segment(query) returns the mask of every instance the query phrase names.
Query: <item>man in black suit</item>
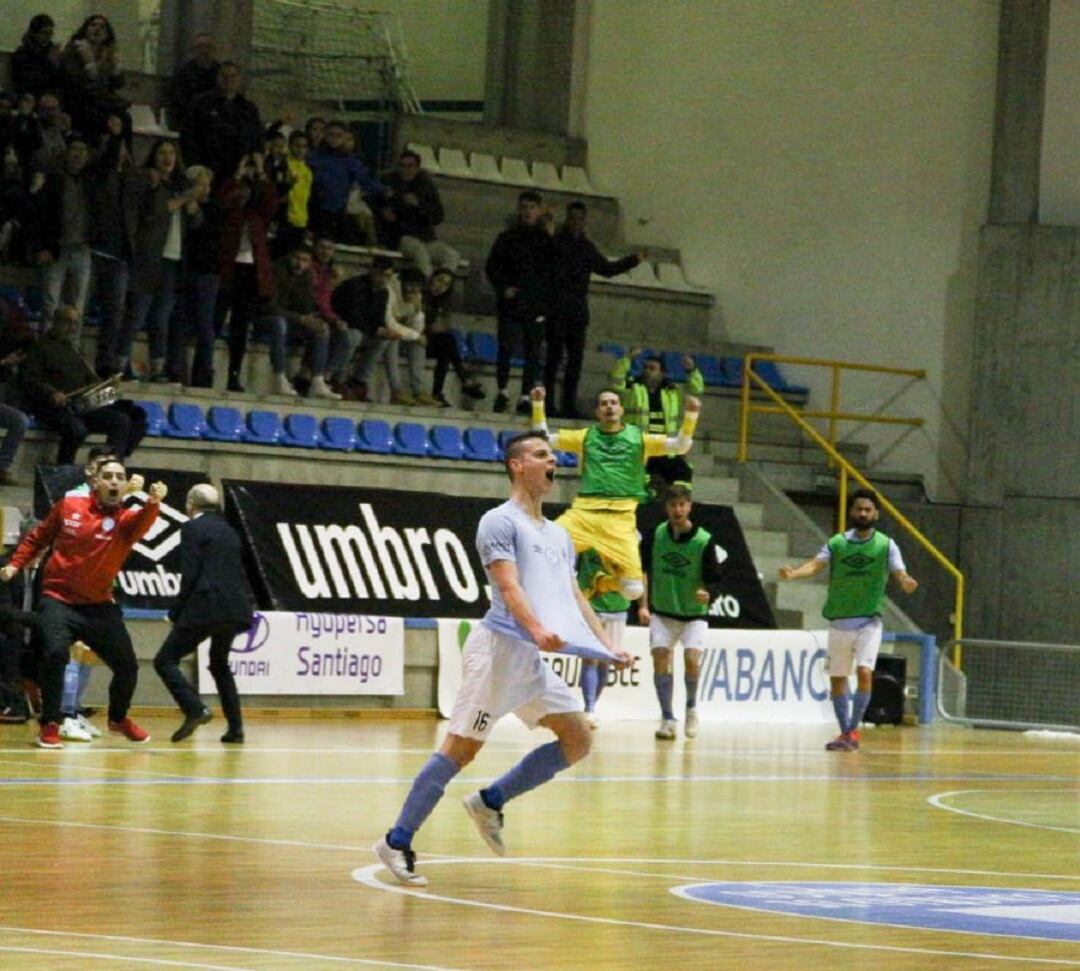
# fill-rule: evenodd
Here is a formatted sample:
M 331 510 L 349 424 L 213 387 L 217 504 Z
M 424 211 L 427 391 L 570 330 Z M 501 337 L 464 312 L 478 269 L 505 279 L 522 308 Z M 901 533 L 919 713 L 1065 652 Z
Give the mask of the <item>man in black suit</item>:
M 221 515 L 218 491 L 210 484 L 198 484 L 189 490 L 186 500 L 186 511 L 191 520 L 181 528 L 181 583 L 176 602 L 168 614 L 173 627 L 154 660 L 155 669 L 183 712 L 185 720 L 171 738 L 174 743 L 188 738 L 198 727 L 211 719 L 212 714 L 181 672 L 178 663 L 208 637 L 211 643 L 209 667 L 229 726 L 221 741 L 227 743 L 242 743 L 244 739 L 239 696 L 227 657 L 234 637 L 251 626 L 253 612 L 251 595 L 246 581 L 239 536 Z

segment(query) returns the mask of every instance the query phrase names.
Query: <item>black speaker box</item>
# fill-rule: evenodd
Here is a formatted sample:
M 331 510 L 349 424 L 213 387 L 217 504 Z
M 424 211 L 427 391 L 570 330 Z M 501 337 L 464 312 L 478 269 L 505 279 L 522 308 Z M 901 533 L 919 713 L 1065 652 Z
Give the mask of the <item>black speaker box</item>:
M 905 698 L 904 690 L 906 683 L 906 658 L 898 655 L 878 655 L 873 676 L 871 700 L 865 716 L 865 721 L 877 724 L 901 724 L 903 719 Z

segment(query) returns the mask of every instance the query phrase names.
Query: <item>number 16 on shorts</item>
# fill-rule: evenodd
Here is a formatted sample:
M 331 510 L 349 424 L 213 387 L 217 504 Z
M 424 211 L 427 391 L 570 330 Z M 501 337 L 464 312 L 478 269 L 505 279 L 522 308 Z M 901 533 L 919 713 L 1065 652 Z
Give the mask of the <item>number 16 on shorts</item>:
M 482 733 L 487 729 L 490 717 L 490 713 L 480 710 L 478 710 L 472 726 L 473 732 Z

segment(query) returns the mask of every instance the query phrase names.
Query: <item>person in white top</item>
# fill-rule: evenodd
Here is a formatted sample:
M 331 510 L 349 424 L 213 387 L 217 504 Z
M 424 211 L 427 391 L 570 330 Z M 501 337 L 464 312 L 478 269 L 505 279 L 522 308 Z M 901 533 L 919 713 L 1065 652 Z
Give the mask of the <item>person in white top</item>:
M 489 786 L 464 798 L 464 806 L 485 842 L 499 856 L 505 855 L 502 808 L 506 802 L 544 783 L 585 756 L 590 750 L 590 732 L 579 697 L 542 661 L 540 652 L 566 651 L 619 664 L 629 663 L 630 655 L 611 645 L 602 625 L 578 587 L 574 567 L 574 551 L 568 532 L 542 515 L 542 502 L 553 486 L 557 460 L 546 438 L 531 432 L 514 437 L 506 446 L 505 464 L 512 483 L 511 499 L 482 516 L 477 535 L 477 546 L 491 585 L 491 607 L 466 640 L 462 661 L 462 680 L 445 740 L 416 777 L 395 824 L 372 849 L 398 882 L 410 886 L 426 886 L 426 878 L 416 873 L 411 839 L 442 797 L 446 785 L 477 755 L 498 719 L 511 711 L 530 727 L 544 726 L 558 738 L 537 748 Z

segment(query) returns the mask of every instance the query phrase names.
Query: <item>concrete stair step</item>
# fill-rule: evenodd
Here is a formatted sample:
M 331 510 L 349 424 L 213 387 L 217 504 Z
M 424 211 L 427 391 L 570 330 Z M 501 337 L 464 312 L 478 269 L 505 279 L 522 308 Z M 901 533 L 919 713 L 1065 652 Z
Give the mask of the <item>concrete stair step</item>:
M 744 528 L 744 534 L 749 548 L 753 556 L 788 556 L 790 538 L 788 532 L 769 530 L 750 529 Z

